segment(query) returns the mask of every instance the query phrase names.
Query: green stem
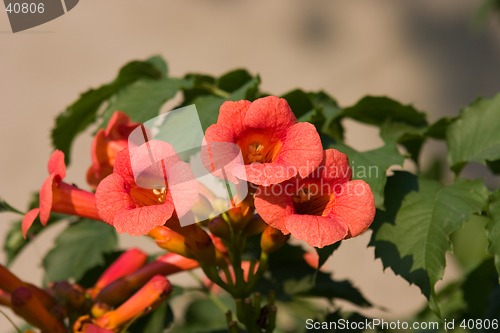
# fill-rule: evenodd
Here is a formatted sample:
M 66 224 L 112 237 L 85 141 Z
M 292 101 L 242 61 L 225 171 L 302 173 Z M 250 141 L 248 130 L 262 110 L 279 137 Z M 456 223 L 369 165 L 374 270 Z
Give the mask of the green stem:
M 259 262 L 259 266 L 257 271 L 254 275 L 251 271 L 249 274 L 249 279 L 247 287 L 247 291 L 250 293 L 253 289 L 264 273 L 267 269 L 268 265 L 268 254 L 264 252 L 261 252 L 261 254 Z
M 201 88 L 208 90 L 208 91 L 217 96 L 227 99 L 230 97 L 230 93 L 227 92 L 221 89 L 216 86 L 205 82 L 201 84 Z
M 20 329 L 14 322 L 4 311 L 0 309 L 0 314 L 2 314 L 10 323 L 18 333 L 22 333 L 22 331 Z

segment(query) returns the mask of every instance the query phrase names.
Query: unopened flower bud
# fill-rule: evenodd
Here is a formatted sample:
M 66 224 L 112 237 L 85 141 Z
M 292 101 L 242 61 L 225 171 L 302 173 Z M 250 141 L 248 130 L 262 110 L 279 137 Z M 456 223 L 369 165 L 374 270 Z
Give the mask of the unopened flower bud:
M 262 233 L 266 228 L 268 224 L 264 222 L 262 218 L 260 216 L 256 216 L 248 223 L 243 232 L 244 235 L 248 237 Z
M 184 257 L 175 253 L 168 253 L 159 257 L 154 261 L 147 264 L 131 274 L 118 279 L 107 286 L 100 292 L 96 298 L 99 302 L 103 302 L 113 306 L 121 303 L 128 298 L 131 294 L 142 286 L 154 276 L 157 275 L 167 276 L 181 271 L 190 270 L 199 266 L 199 262 Z
M 85 301 L 85 290 L 81 286 L 64 281 L 59 281 L 52 284 L 51 287 L 53 291 L 56 298 L 60 299 L 61 303 L 68 307 L 70 307 L 74 309 L 78 309 L 82 307 Z
M 28 287 L 23 286 L 16 289 L 11 293 L 12 310 L 18 315 L 34 326 L 40 328 L 42 332 L 61 333 L 67 332 L 62 322 L 52 315 L 48 311 L 39 299 L 35 297 Z
M 184 236 L 173 230 L 167 227 L 163 226 L 158 226 L 151 230 L 148 235 L 155 240 L 158 246 L 171 252 L 179 254 L 188 258 L 194 258 L 193 254 L 190 250 L 186 245 L 186 240 Z
M 193 224 L 188 226 L 182 227 L 182 233 L 185 238 L 185 243 L 190 252 L 194 254 L 195 258 L 203 264 L 210 265 L 215 264 L 216 260 L 216 250 L 211 238 L 208 233 L 196 224 Z
M 262 234 L 260 243 L 262 251 L 269 254 L 277 250 L 287 242 L 290 236 L 288 235 L 284 235 L 281 231 L 270 226 L 268 226 Z
M 105 271 L 100 277 L 93 288 L 89 292 L 89 293 L 93 299 L 99 292 L 101 290 L 112 282 L 121 277 L 131 274 L 144 265 L 147 260 L 147 255 L 142 251 L 138 249 L 134 248 L 126 251 L 119 256 Z
M 7 269 L 4 265 L 0 265 L 0 289 L 1 289 L 7 292 L 11 292 L 15 290 L 15 289 L 24 285 L 23 281 L 21 280 Z
M 100 327 L 111 330 L 118 328 L 141 314 L 165 295 L 171 294 L 172 289 L 171 285 L 165 277 L 158 275 L 155 276 L 137 292 L 123 304 L 119 306 L 116 310 L 110 311 L 94 321 L 95 324 Z
M 210 231 L 213 235 L 223 239 L 228 239 L 230 236 L 230 229 L 228 224 L 225 220 L 220 217 L 217 217 L 209 221 L 208 226 L 208 227 Z
M 12 302 L 12 305 L 16 307 L 20 307 L 24 306 L 32 299 L 33 295 L 31 291 L 26 287 L 20 287 L 13 291 L 11 298 Z
M 229 216 L 230 220 L 234 227 L 240 230 L 244 229 L 253 217 L 254 210 L 253 209 L 253 204 L 250 195 L 247 198 L 234 207 L 227 211 L 227 215 Z

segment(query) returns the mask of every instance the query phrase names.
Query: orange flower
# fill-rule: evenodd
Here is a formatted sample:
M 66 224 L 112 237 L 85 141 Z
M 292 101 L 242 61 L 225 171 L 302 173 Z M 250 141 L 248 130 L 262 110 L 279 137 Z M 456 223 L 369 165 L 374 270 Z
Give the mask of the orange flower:
M 116 111 L 108 122 L 106 129 L 100 129 L 97 133 L 92 142 L 92 163 L 87 172 L 87 182 L 95 189 L 100 182 L 100 181 L 112 173 L 117 153 L 127 147 L 128 137 L 130 134 L 140 123 L 131 122 L 129 116 L 120 111 Z
M 75 215 L 96 220 L 100 220 L 95 203 L 95 195 L 90 192 L 82 190 L 75 186 L 66 183 L 62 181 L 66 174 L 66 167 L 64 161 L 64 152 L 57 150 L 52 153 L 48 163 L 48 169 L 49 175 L 41 187 L 39 195 L 39 208 L 32 209 L 25 215 L 22 221 L 22 229 L 24 237 L 38 215 L 40 215 L 40 220 L 43 226 L 48 222 L 51 211 L 66 214 Z
M 352 174 L 346 155 L 334 149 L 329 149 L 324 152 L 324 158 L 320 166 L 306 178 L 297 178 L 269 187 L 259 187 L 255 199 L 255 205 L 258 212 L 265 222 L 277 229 L 286 235 L 290 234 L 295 238 L 303 240 L 312 246 L 321 248 L 335 243 L 341 240 L 359 235 L 369 227 L 375 217 L 375 206 L 372 192 L 368 184 L 361 180 L 351 180 Z
M 198 198 L 198 184 L 195 179 L 188 164 L 180 160 L 172 146 L 165 142 L 152 140 L 131 151 L 127 148 L 121 151 L 117 156 L 113 172 L 100 183 L 96 191 L 97 205 L 98 212 L 104 221 L 113 226 L 119 233 L 126 232 L 132 235 L 145 235 L 155 227 L 162 225 L 173 216 L 174 212 L 179 216 L 186 214 Z M 174 197 L 183 199 L 175 202 L 174 207 Z
M 234 178 L 243 179 L 255 184 L 267 186 L 279 183 L 298 175 L 305 178 L 320 164 L 322 157 L 322 147 L 320 138 L 315 128 L 312 124 L 304 122 L 298 122 L 286 100 L 273 96 L 267 96 L 251 102 L 245 100 L 224 102 L 220 108 L 217 123 L 207 128 L 205 135 L 207 146 L 205 161 L 206 167 L 217 175 L 219 169 L 227 170 L 229 179 L 234 182 Z M 237 155 L 234 150 L 234 144 L 238 146 L 243 157 L 244 167 L 239 163 L 232 162 Z

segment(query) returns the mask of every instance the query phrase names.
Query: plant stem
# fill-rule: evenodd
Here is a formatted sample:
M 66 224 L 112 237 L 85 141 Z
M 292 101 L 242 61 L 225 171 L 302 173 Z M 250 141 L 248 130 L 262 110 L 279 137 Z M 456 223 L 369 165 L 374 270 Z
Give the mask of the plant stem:
M 18 333 L 22 333 L 22 331 L 20 329 L 14 322 L 4 311 L 0 309 L 0 314 L 2 314 L 10 323 Z

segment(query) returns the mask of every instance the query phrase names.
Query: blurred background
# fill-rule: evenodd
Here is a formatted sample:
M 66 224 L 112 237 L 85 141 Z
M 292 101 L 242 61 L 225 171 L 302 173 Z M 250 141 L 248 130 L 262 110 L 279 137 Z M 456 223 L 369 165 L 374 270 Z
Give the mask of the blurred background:
M 241 66 L 261 75 L 263 90 L 279 95 L 292 89 L 324 90 L 336 97 L 341 106 L 351 105 L 365 95 L 385 95 L 428 112 L 431 121 L 443 115 L 455 115 L 464 106 L 479 96 L 489 97 L 500 91 L 500 19 L 493 14 L 481 15 L 482 0 L 388 0 L 384 1 L 362 0 L 274 0 L 202 0 L 194 1 L 172 0 L 116 0 L 98 1 L 82 1 L 72 10 L 58 19 L 27 31 L 12 34 L 5 12 L 0 14 L 0 196 L 19 209 L 25 209 L 31 192 L 38 190 L 46 175 L 46 162 L 52 150 L 49 137 L 55 116 L 84 91 L 112 79 L 120 66 L 132 59 L 144 59 L 155 54 L 162 54 L 168 61 L 171 75 L 180 76 L 188 72 L 201 72 L 217 75 Z M 367 313 L 375 317 L 402 319 L 419 309 L 426 301 L 419 291 L 389 271 L 384 272 L 380 260 L 374 260 L 373 250 L 367 247 L 369 234 L 345 242 L 328 262 L 336 277 L 351 279 L 378 308 Z M 20 255 L 11 269 L 27 281 L 38 283 L 42 280 L 40 264 L 54 237 L 63 226 L 59 225 L 40 237 Z M 67 180 L 85 187 L 85 172 L 90 163 L 90 131 L 77 140 Z M 375 148 L 381 144 L 374 129 L 349 122 L 347 140 L 353 147 L 363 150 Z M 121 246 L 136 245 L 153 252 L 155 248 L 147 239 L 122 237 Z M 0 218 L 0 245 L 4 237 L 14 215 L 2 214 Z M 428 156 L 444 154 L 441 144 L 432 144 L 423 151 Z M 451 262 L 444 278 L 451 281 L 459 275 L 459 268 Z M 0 315 L 0 333 L 13 332 L 9 323 Z M 182 282 L 182 278 L 174 277 L 173 281 Z M 6 258 L 0 253 L 0 263 Z

